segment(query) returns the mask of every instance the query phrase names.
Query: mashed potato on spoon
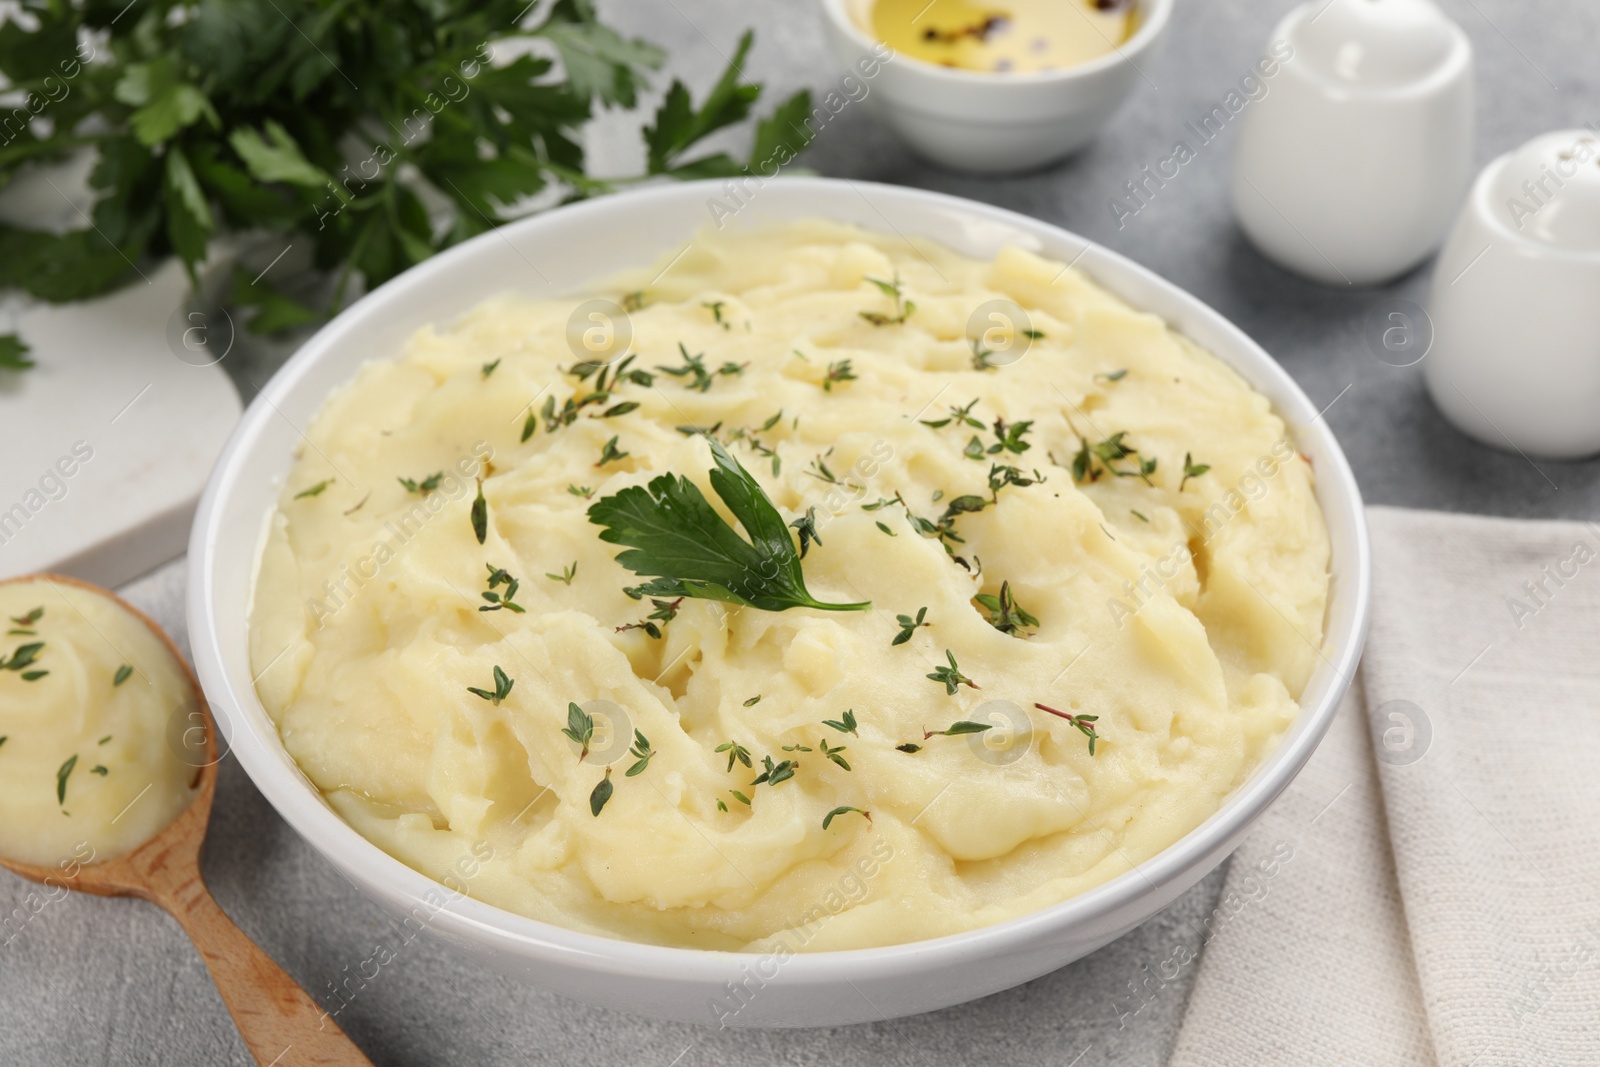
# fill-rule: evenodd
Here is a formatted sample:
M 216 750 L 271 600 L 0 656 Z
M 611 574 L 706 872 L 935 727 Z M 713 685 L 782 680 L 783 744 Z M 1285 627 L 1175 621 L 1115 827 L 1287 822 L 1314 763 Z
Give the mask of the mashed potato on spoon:
M 356 830 L 413 867 L 488 903 L 569 928 L 655 944 L 722 949 L 841 949 L 910 942 L 1018 917 L 1106 881 L 1167 847 L 1214 812 L 1292 721 L 1321 644 L 1329 548 L 1309 469 L 1267 401 L 1213 356 L 1064 265 L 1009 247 L 992 262 L 819 221 L 696 239 L 678 261 L 615 284 L 594 359 L 575 359 L 566 337 L 577 301 L 494 297 L 457 321 L 421 332 L 397 360 L 367 365 L 314 420 L 273 515 L 254 594 L 252 644 L 259 695 L 300 767 Z M 734 554 L 728 536 L 743 538 L 765 579 L 797 570 L 805 598 L 753 607 L 683 571 Z M 735 518 L 744 509 L 782 524 L 783 544 Z M 681 526 L 697 496 L 715 524 Z

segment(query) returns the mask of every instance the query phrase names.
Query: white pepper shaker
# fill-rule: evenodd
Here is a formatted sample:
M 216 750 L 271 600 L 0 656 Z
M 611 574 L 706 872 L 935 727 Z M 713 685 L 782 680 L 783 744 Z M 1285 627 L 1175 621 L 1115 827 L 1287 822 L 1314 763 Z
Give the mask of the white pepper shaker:
M 1424 363 L 1425 380 L 1438 407 L 1458 428 L 1490 445 L 1534 456 L 1576 458 L 1600 453 L 1600 135 L 1589 129 L 1571 129 L 1544 134 L 1490 163 L 1478 177 L 1436 265 L 1429 302 L 1434 341 Z
M 1324 284 L 1366 286 L 1390 279 L 1419 264 L 1442 240 L 1470 176 L 1473 133 L 1473 55 L 1469 38 L 1430 0 L 1313 0 L 1291 11 L 1277 27 L 1268 51 L 1292 53 L 1266 95 L 1243 110 L 1234 163 L 1233 200 L 1241 228 L 1263 254 L 1284 267 Z

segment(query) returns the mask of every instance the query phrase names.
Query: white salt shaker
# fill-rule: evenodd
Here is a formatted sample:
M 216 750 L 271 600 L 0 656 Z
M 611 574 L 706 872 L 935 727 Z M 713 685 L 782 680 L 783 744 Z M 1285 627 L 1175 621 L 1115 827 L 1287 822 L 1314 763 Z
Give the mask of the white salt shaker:
M 1242 110 L 1234 163 L 1233 201 L 1242 230 L 1264 255 L 1291 270 L 1328 285 L 1372 285 L 1394 277 L 1420 263 L 1442 240 L 1470 176 L 1473 121 L 1473 53 L 1467 35 L 1430 0 L 1313 0 L 1291 11 L 1277 26 L 1268 53 L 1291 53 L 1266 95 Z
M 1551 458 L 1575 458 L 1600 453 L 1600 135 L 1585 128 L 1545 133 L 1490 163 L 1479 176 L 1436 263 L 1429 303 L 1434 340 L 1423 367 L 1428 388 L 1441 411 L 1462 430 L 1495 447 Z

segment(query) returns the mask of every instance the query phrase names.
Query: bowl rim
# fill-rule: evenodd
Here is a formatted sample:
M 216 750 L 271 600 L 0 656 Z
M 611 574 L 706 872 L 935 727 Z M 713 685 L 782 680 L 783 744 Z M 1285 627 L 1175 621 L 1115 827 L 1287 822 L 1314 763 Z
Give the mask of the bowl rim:
M 1085 79 L 1117 66 L 1134 66 L 1134 59 L 1146 52 L 1165 30 L 1176 0 L 1135 0 L 1135 7 L 1142 20 L 1133 35 L 1104 54 L 1088 61 L 1051 71 L 1000 74 L 946 67 L 894 50 L 893 59 L 916 74 L 969 90 L 978 87 L 1005 87 L 1051 85 Z M 852 0 L 821 0 L 821 6 L 836 29 L 862 48 L 870 51 L 884 44 L 855 23 L 847 9 Z
M 1193 295 L 1114 251 L 1048 222 L 948 194 L 870 182 L 814 177 L 779 177 L 763 186 L 856 201 L 872 192 L 884 204 L 891 200 L 948 224 L 949 214 L 1083 249 L 1073 261 L 1113 293 L 1139 284 L 1160 294 L 1165 320 L 1176 308 L 1231 344 L 1215 354 L 1264 394 L 1268 378 L 1274 406 L 1302 452 L 1314 444 L 1317 496 L 1332 537 L 1329 614 L 1317 667 L 1301 696 L 1299 713 L 1277 745 L 1208 818 L 1165 849 L 1105 883 L 1026 915 L 951 935 L 883 947 L 792 953 L 783 962 L 784 985 L 794 988 L 900 976 L 1022 950 L 1052 933 L 1116 917 L 1155 887 L 1178 880 L 1214 852 L 1226 853 L 1304 766 L 1329 726 L 1355 671 L 1367 630 L 1370 602 L 1370 547 L 1359 488 L 1333 433 L 1293 378 L 1239 328 Z M 252 685 L 239 693 L 226 670 L 217 610 L 218 543 L 247 534 L 224 530 L 225 505 L 252 450 L 258 426 L 282 415 L 273 400 L 288 394 L 316 363 L 336 353 L 346 325 L 440 276 L 513 233 L 534 234 L 557 218 L 601 223 L 621 200 L 650 204 L 718 194 L 723 184 L 713 179 L 646 187 L 553 209 L 478 235 L 421 263 L 360 298 L 314 334 L 268 381 L 243 415 L 215 465 L 197 510 L 189 546 L 187 612 L 194 666 L 226 740 L 257 788 L 296 832 L 375 900 L 427 911 L 434 930 L 532 960 L 645 980 L 714 983 L 738 976 L 740 966 L 773 953 L 661 946 L 571 930 L 461 895 L 388 854 L 337 815 L 288 756 Z M 1348 623 L 1339 633 L 1330 629 L 1334 604 L 1345 604 Z M 1110 285 L 1092 269 L 1098 264 L 1122 275 L 1121 285 Z M 1338 559 L 1336 521 L 1342 526 L 1351 558 Z M 787 212 L 789 219 L 826 217 L 826 208 Z M 252 705 L 269 729 L 257 730 L 245 707 Z M 251 553 L 251 568 L 259 568 L 259 540 Z M 642 250 L 641 260 L 662 250 Z

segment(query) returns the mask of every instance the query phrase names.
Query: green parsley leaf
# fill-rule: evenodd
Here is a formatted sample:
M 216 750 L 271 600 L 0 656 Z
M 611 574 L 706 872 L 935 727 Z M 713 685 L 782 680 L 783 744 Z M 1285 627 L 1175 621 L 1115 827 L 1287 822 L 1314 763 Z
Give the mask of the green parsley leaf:
M 683 476 L 661 475 L 644 487 L 632 486 L 594 503 L 587 512 L 591 522 L 602 527 L 601 540 L 630 547 L 615 558 L 636 574 L 654 579 L 639 588 L 645 595 L 710 599 L 776 612 L 800 606 L 820 610 L 867 610 L 871 603 L 840 604 L 819 602 L 806 590 L 799 555 L 782 516 L 756 480 L 715 439 L 707 438 L 716 465 L 710 474 L 711 486 L 751 538 L 747 542 L 714 510 L 696 485 Z
M 35 362 L 26 356 L 32 348 L 15 333 L 0 334 L 0 369 L 20 371 L 35 367 Z

